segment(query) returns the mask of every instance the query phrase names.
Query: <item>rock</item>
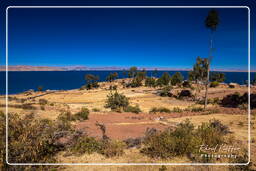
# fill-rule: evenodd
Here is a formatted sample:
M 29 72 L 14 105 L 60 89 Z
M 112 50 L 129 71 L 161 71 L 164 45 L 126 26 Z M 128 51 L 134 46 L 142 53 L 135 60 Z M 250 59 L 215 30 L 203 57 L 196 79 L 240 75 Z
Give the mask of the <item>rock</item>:
M 182 97 L 192 97 L 192 94 L 190 90 L 182 90 L 179 94 L 179 98 Z
M 228 84 L 229 88 L 236 88 L 240 87 L 240 85 L 236 83 L 230 83 Z

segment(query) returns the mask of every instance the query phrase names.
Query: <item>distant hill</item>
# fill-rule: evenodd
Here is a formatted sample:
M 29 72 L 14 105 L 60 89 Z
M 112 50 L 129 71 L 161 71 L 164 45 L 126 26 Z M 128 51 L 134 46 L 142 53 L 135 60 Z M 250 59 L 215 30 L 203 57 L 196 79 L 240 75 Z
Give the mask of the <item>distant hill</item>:
M 38 66 L 20 65 L 9 65 L 8 67 L 8 71 L 87 71 L 92 70 L 97 71 L 116 70 L 127 70 L 130 68 L 128 67 L 114 67 L 116 66 L 108 67 L 95 67 L 77 66 L 70 66 L 60 67 L 42 66 Z M 157 69 L 159 71 L 189 71 L 192 69 L 188 68 L 172 68 L 164 67 L 160 68 L 148 67 L 142 68 L 144 67 L 138 67 L 138 69 L 153 70 Z M 212 69 L 211 71 L 230 72 L 247 72 L 247 70 L 228 69 Z M 0 71 L 5 71 L 6 67 L 2 65 L 1 67 L 0 65 Z M 256 70 L 251 70 L 251 72 L 256 72 Z

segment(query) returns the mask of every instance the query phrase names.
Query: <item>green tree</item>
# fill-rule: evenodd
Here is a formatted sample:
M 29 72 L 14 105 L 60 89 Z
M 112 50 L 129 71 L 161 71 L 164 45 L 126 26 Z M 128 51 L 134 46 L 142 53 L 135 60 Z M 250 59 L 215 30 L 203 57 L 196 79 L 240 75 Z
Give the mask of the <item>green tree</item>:
M 225 78 L 225 74 L 223 73 L 211 73 L 210 75 L 210 79 L 211 81 L 224 82 Z
M 137 74 L 138 70 L 137 67 L 134 66 L 130 68 L 128 74 L 129 79 L 130 78 L 134 78 Z
M 152 74 L 153 74 L 154 77 L 157 77 L 158 71 L 156 68 L 155 69 Z
M 219 23 L 219 17 L 218 12 L 214 9 L 213 9 L 209 11 L 208 15 L 205 20 L 205 24 L 206 28 L 210 29 L 210 39 L 209 52 L 209 56 L 207 62 L 207 80 L 205 82 L 205 89 L 206 87 L 205 96 L 205 102 L 204 107 L 205 109 L 207 105 L 208 91 L 209 80 L 210 64 L 212 60 L 213 56 L 212 57 L 213 49 L 213 32 L 216 31 L 217 27 Z
M 124 69 L 123 68 L 122 74 L 125 79 L 127 75 L 127 71 Z
M 112 82 L 113 81 L 118 78 L 118 73 L 116 72 L 112 73 L 111 73 L 106 77 L 106 81 Z
M 107 98 L 105 106 L 107 108 L 111 108 L 111 110 L 120 112 L 124 110 L 124 108 L 128 107 L 129 103 L 129 100 L 125 95 L 118 93 L 116 90 L 113 94 L 112 90 L 108 96 L 107 94 Z
M 137 87 L 142 86 L 142 82 L 146 77 L 146 72 L 144 71 L 139 71 L 141 72 L 137 72 L 136 76 L 134 77 L 131 83 L 131 87 Z
M 149 77 L 147 77 L 145 81 L 145 86 L 150 87 L 155 87 L 156 85 L 156 83 L 155 78 Z
M 99 80 L 99 76 L 96 76 L 92 74 L 87 74 L 85 75 L 86 85 L 87 90 L 88 89 L 97 88 L 99 86 L 97 81 Z
M 199 82 L 204 82 L 207 78 L 207 62 L 208 64 L 207 60 L 209 59 L 203 58 L 205 59 L 198 57 L 197 56 L 196 62 L 193 67 L 193 70 L 189 72 L 189 80 L 191 81 L 195 81 L 196 85 L 197 84 L 196 88 L 196 92 L 195 97 L 197 97 L 196 95 L 199 90 L 200 90 L 199 86 Z
M 38 86 L 37 89 L 39 91 L 43 91 L 43 86 Z
M 164 72 L 161 77 L 157 80 L 157 85 L 162 86 L 164 85 L 165 86 L 169 85 L 171 78 L 171 77 L 168 72 Z
M 171 84 L 174 85 L 181 84 L 184 78 L 180 72 L 176 72 L 171 78 Z

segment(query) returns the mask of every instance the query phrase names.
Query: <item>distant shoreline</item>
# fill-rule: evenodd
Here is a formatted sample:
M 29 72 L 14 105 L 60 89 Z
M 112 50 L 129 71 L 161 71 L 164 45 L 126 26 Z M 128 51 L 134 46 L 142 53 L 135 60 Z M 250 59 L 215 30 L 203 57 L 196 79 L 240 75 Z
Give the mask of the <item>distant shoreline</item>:
M 129 67 L 92 67 L 78 66 L 62 67 L 58 67 L 40 66 L 34 66 L 20 65 L 14 66 L 10 65 L 9 67 L 8 65 L 8 71 L 118 71 L 129 70 Z M 190 71 L 193 69 L 187 68 L 179 68 L 155 67 L 156 68 L 150 67 L 138 67 L 139 71 L 140 70 L 144 69 L 148 71 L 152 71 L 156 69 L 159 71 Z M 235 70 L 229 69 L 213 69 L 210 71 L 223 72 L 249 72 L 246 70 L 239 70 L 233 69 Z M 1 67 L 0 65 L 0 72 L 6 71 L 6 67 L 2 65 Z M 256 72 L 256 70 L 251 70 L 251 72 Z

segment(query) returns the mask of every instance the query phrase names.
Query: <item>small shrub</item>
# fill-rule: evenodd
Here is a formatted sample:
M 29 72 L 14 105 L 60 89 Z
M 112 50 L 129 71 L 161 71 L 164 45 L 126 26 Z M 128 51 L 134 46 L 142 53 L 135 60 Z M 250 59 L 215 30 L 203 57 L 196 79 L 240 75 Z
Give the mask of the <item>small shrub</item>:
M 163 132 L 159 132 L 147 137 L 147 138 L 144 142 L 144 148 L 142 148 L 141 152 L 151 157 L 156 158 L 160 157 L 161 158 L 171 158 L 177 156 L 179 156 L 195 151 L 194 147 L 199 144 L 196 144 L 195 146 L 196 140 L 193 136 L 193 133 L 194 127 L 189 121 L 185 121 L 185 122 L 179 124 L 177 128 L 174 130 L 168 129 Z
M 109 90 L 117 90 L 117 85 L 110 85 L 109 88 Z
M 112 93 L 112 90 L 108 96 L 107 94 L 107 98 L 105 107 L 107 108 L 111 108 L 111 110 L 116 111 L 120 111 L 124 110 L 124 108 L 128 107 L 129 103 L 129 101 L 127 97 L 125 95 L 121 94 L 119 94 L 116 90 L 115 93 Z
M 227 132 L 227 128 L 218 121 L 214 120 L 207 123 L 202 123 L 196 130 L 192 123 L 188 119 L 177 125 L 177 129 L 171 129 L 169 128 L 161 132 L 159 131 L 155 131 L 152 133 L 145 136 L 146 137 L 143 142 L 144 145 L 141 151 L 142 153 L 154 158 L 163 158 L 165 159 L 174 157 L 187 155 L 188 157 L 192 154 L 196 154 L 199 153 L 198 148 L 201 144 L 213 146 L 219 144 L 221 144 L 225 142 L 224 136 Z
M 180 113 L 183 111 L 182 109 L 178 107 L 174 107 L 172 110 L 173 112 Z
M 84 107 L 80 110 L 82 111 L 77 112 L 74 116 L 77 120 L 87 120 L 89 115 L 89 109 L 88 109 Z
M 45 105 L 49 102 L 45 99 L 39 99 L 39 104 L 41 105 Z
M 71 113 L 70 111 L 65 111 L 60 114 L 59 115 L 57 118 L 58 120 L 65 121 L 74 121 L 75 119 L 75 118 Z
M 214 81 L 210 83 L 210 87 L 216 88 L 215 87 L 219 86 L 219 82 L 215 81 Z
M 197 112 L 201 112 L 205 110 L 201 107 L 199 106 L 190 105 L 192 106 L 190 106 L 185 109 L 186 111 Z
M 96 108 L 93 108 L 92 111 L 95 112 L 100 112 L 100 109 Z
M 242 127 L 244 126 L 244 123 L 241 121 L 239 121 L 238 125 Z
M 40 106 L 41 111 L 42 110 L 45 110 L 45 107 L 44 106 Z
M 170 109 L 163 107 L 158 107 L 160 108 L 154 107 L 148 112 L 151 113 L 169 113 L 172 111 Z
M 126 145 L 125 143 L 121 141 L 117 141 L 116 139 L 116 141 L 112 140 L 112 141 L 103 142 L 101 153 L 107 157 L 121 156 L 124 152 L 125 147 L 126 149 Z
M 22 104 L 21 107 L 22 109 L 29 110 L 36 110 L 36 107 L 32 106 L 32 104 L 26 103 L 24 104 Z
M 172 95 L 172 93 L 170 92 L 172 88 L 171 86 L 165 86 L 164 89 L 163 87 L 159 93 L 159 95 L 163 97 L 168 97 L 166 96 L 171 97 Z
M 141 112 L 141 110 L 138 105 L 134 106 L 129 106 L 131 105 L 128 106 L 125 108 L 124 109 L 125 112 L 129 112 L 136 113 L 137 114 Z
M 159 168 L 159 171 L 167 171 L 167 167 L 163 165 Z
M 248 104 L 244 103 L 239 105 L 238 104 L 238 108 L 242 110 L 247 110 L 248 108 Z
M 75 145 L 71 148 L 72 151 L 77 153 L 82 154 L 86 153 L 91 154 L 95 152 L 100 152 L 102 148 L 102 144 L 101 142 L 96 140 L 96 139 L 92 137 L 88 137 L 86 136 L 84 137 L 80 137 L 77 141 Z
M 145 86 L 150 87 L 155 87 L 156 86 L 156 82 L 155 78 L 147 77 L 145 81 Z

